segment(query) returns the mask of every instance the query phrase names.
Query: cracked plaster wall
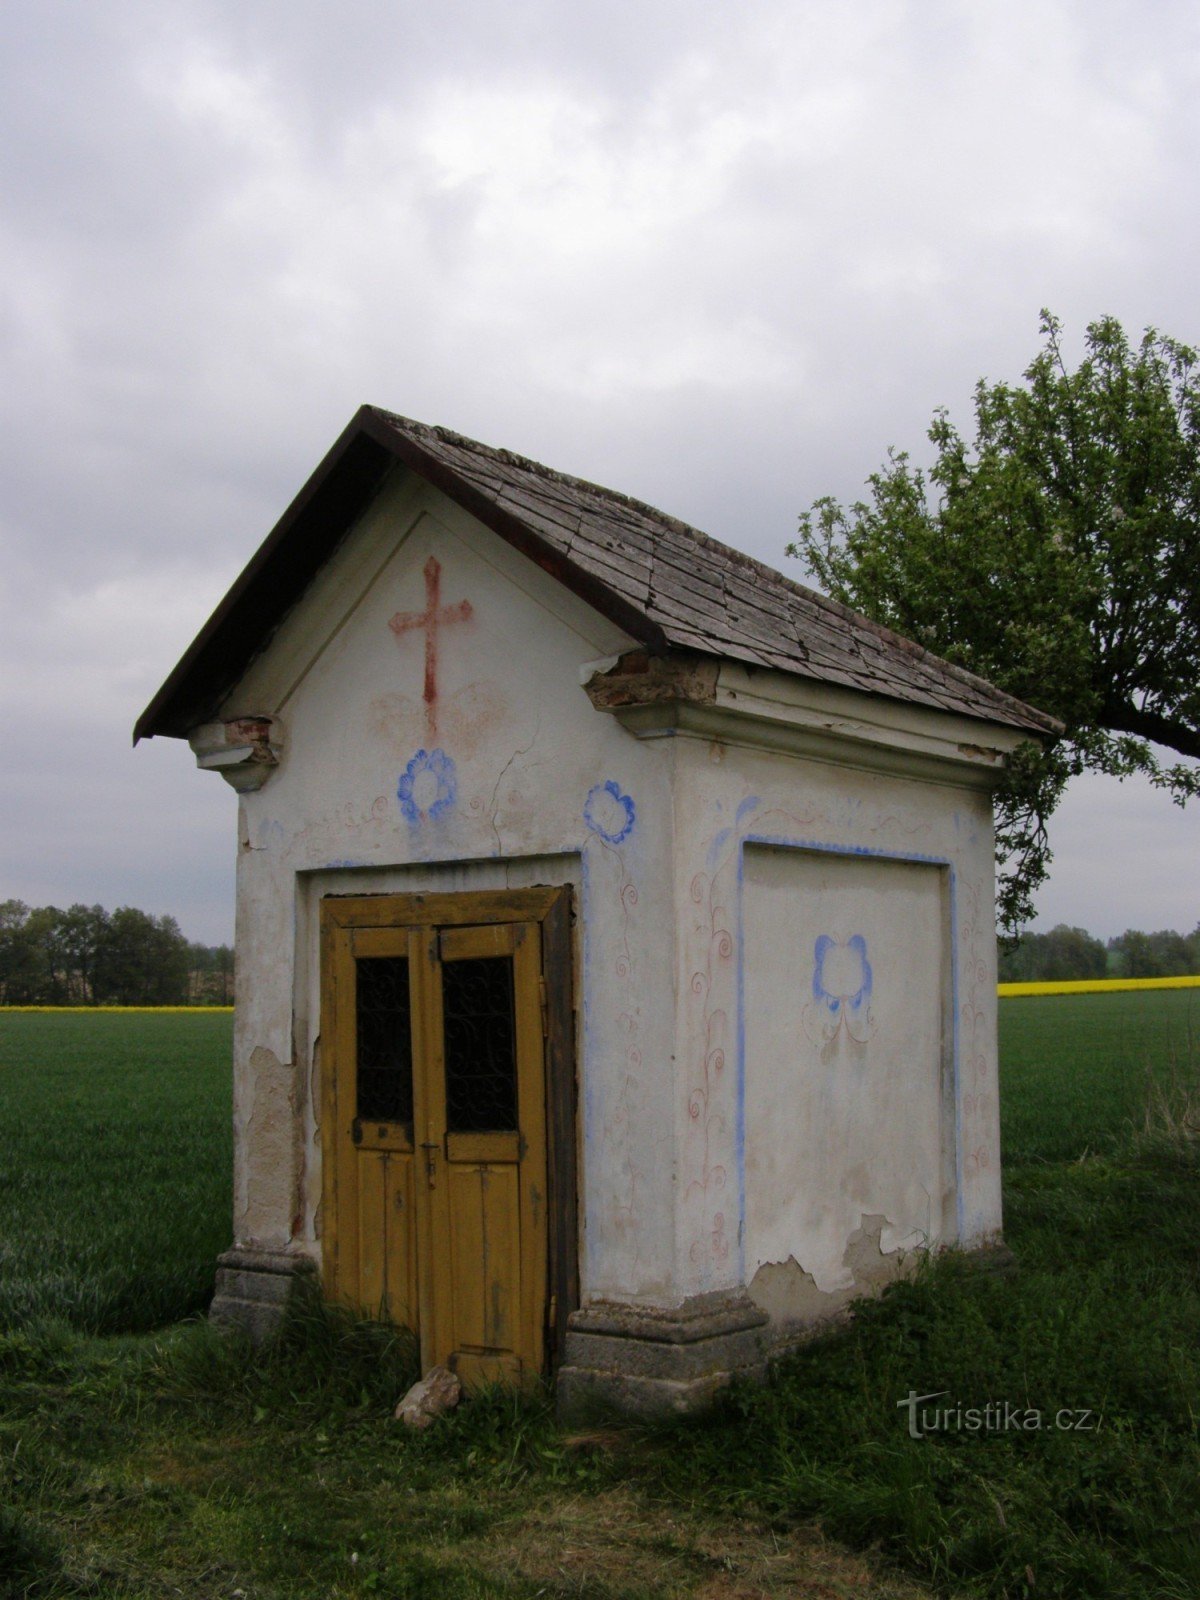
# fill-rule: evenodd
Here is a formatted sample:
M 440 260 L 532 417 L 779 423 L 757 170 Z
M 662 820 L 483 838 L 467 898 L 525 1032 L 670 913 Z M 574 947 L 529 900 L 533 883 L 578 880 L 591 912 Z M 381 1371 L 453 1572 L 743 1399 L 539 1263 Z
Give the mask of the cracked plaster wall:
M 388 487 L 222 708 L 222 716 L 270 715 L 282 746 L 280 765 L 261 790 L 241 796 L 235 1208 L 237 1239 L 320 1253 L 318 895 L 572 883 L 587 925 L 579 937 L 581 1270 L 585 1295 L 616 1294 L 653 1303 L 671 1295 L 674 1251 L 671 1055 L 671 770 L 670 742 L 642 743 L 590 704 L 582 686 L 594 662 L 629 646 L 627 637 L 428 486 L 399 478 Z M 435 578 L 439 606 L 451 613 L 437 630 L 433 703 L 425 696 L 431 668 L 421 616 Z M 289 1117 L 299 1136 L 282 1134 Z
M 584 1296 L 675 1306 L 692 1295 L 750 1286 L 778 1324 L 810 1320 L 893 1269 L 916 1238 L 982 1244 L 1000 1228 L 990 805 L 980 791 L 687 737 L 639 740 L 590 704 L 581 683 L 632 641 L 432 489 L 398 478 L 384 492 L 221 710 L 224 717 L 272 716 L 283 754 L 264 788 L 240 797 L 235 1222 L 237 1240 L 320 1253 L 319 1018 L 316 911 L 319 895 L 573 883 L 583 922 L 578 957 L 581 1266 Z M 869 1005 L 850 1019 L 867 1038 L 812 1039 L 838 1019 L 812 1015 L 815 943 L 830 938 L 827 993 L 842 992 L 860 934 L 876 979 Z M 437 561 L 438 603 L 454 613 L 437 632 L 435 705 L 424 696 L 430 664 L 420 627 L 407 625 L 430 604 L 430 561 Z M 887 866 L 897 855 L 930 857 L 923 865 Z
M 677 1119 L 680 1158 L 676 1230 L 679 1278 L 695 1293 L 747 1285 L 779 1327 L 816 1321 L 903 1267 L 906 1252 L 929 1243 L 985 1244 L 1000 1232 L 992 838 L 989 796 L 976 789 L 690 739 L 676 741 L 675 844 L 678 918 Z

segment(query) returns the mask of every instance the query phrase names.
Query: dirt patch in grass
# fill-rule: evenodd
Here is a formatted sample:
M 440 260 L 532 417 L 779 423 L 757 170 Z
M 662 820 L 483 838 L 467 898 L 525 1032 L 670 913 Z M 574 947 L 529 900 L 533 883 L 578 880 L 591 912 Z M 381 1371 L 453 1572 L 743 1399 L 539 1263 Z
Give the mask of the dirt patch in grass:
M 741 1521 L 722 1524 L 688 1515 L 686 1510 L 650 1505 L 628 1490 L 542 1498 L 491 1531 L 484 1542 L 469 1550 L 461 1543 L 460 1551 L 480 1572 L 507 1573 L 552 1585 L 554 1594 L 649 1594 L 668 1600 L 756 1600 L 787 1595 L 807 1600 L 844 1600 L 848 1595 L 878 1600 L 916 1600 L 929 1592 L 873 1572 L 868 1562 L 826 1542 L 815 1526 L 782 1534 Z
M 269 1502 L 253 1493 L 252 1481 L 266 1465 L 253 1448 L 232 1452 L 232 1433 L 214 1450 L 210 1441 L 183 1439 L 147 1452 L 136 1466 L 150 1492 L 165 1496 L 157 1528 L 123 1529 L 117 1540 L 132 1571 L 147 1565 L 152 1544 L 170 1575 L 163 1592 L 195 1593 L 199 1572 L 234 1574 L 228 1587 L 258 1598 L 284 1592 L 347 1597 L 361 1592 L 432 1593 L 460 1596 L 545 1596 L 554 1600 L 812 1600 L 926 1600 L 930 1592 L 825 1539 L 815 1524 L 780 1532 L 744 1519 L 719 1518 L 623 1485 L 612 1487 L 428 1478 L 414 1480 L 387 1472 L 381 1457 L 361 1476 L 349 1462 L 324 1461 L 315 1477 L 301 1468 L 294 1481 L 274 1483 Z M 320 1532 L 306 1557 L 294 1548 L 297 1533 Z

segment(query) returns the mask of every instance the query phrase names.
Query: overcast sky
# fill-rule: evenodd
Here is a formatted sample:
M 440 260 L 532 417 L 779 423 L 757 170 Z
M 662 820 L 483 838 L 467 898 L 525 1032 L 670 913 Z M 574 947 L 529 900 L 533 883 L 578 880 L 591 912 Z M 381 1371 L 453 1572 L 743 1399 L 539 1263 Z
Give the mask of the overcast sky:
M 1036 351 L 1039 307 L 1057 312 L 1077 353 L 1086 322 L 1105 313 L 1200 343 L 1200 9 L 1191 1 L 708 0 L 443 0 L 435 6 L 360 0 L 5 0 L 0 7 L 0 408 L 0 644 L 4 758 L 0 776 L 0 898 L 132 905 L 176 915 L 189 937 L 215 942 L 231 936 L 236 796 L 177 740 L 129 746 L 132 722 L 360 401 L 446 425 L 639 496 L 784 569 L 798 512 L 822 493 L 853 499 L 892 443 L 921 453 L 932 409 L 943 403 L 966 425 L 976 378 L 1016 379 Z M 1108 937 L 1127 926 L 1192 928 L 1200 918 L 1200 805 L 1183 813 L 1142 784 L 1081 780 L 1054 820 L 1055 874 L 1038 902 L 1043 926 L 1065 919 Z

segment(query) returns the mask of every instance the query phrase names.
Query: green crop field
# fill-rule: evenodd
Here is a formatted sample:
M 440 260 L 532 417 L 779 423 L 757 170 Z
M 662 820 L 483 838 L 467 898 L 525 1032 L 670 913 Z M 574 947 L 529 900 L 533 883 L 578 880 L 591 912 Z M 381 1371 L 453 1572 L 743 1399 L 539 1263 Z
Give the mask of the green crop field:
M 1145 1125 L 1147 1110 L 1194 1087 L 1200 1063 L 1200 988 L 1003 999 L 999 1005 L 1003 1155 L 1006 1162 L 1074 1160 L 1090 1151 L 1112 1151 Z
M 852 1321 L 779 1363 L 769 1386 L 741 1388 L 704 1420 L 563 1436 L 546 1397 L 479 1396 L 422 1437 L 400 1433 L 388 1411 L 412 1373 L 410 1348 L 391 1333 L 311 1308 L 275 1348 L 256 1354 L 186 1317 L 204 1307 L 216 1255 L 230 1240 L 229 1020 L 226 1016 L 0 1016 L 0 1598 L 244 1596 L 251 1600 L 300 1600 L 357 1595 L 643 1600 L 649 1597 L 860 1596 L 888 1600 L 940 1594 L 1015 1600 L 1194 1600 L 1200 1588 L 1200 1278 L 1194 1233 L 1200 1193 L 1200 990 L 1007 999 L 1000 1003 L 1006 1234 L 1019 1266 L 1011 1275 L 981 1274 L 946 1256 L 862 1307 Z M 909 1391 L 946 1393 L 950 1403 L 1088 1412 L 1087 1431 L 944 1432 L 912 1440 L 897 1405 Z
M 202 1310 L 211 1294 L 214 1258 L 231 1243 L 231 1018 L 220 1014 L 0 1013 L 0 1328 L 54 1316 L 90 1333 L 143 1331 Z

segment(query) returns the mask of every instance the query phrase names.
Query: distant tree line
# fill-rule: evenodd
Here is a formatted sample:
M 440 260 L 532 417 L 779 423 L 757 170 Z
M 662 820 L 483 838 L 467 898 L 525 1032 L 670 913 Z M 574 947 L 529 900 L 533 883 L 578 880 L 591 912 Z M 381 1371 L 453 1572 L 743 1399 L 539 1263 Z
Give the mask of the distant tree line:
M 1001 943 L 999 955 L 1000 982 L 1063 981 L 1099 978 L 1143 978 L 1200 975 L 1200 923 L 1189 935 L 1167 930 L 1149 933 L 1129 929 L 1106 944 L 1084 930 L 1061 924 L 1046 933 L 1022 933 L 1015 942 Z
M 188 942 L 173 916 L 157 917 L 128 906 L 110 912 L 99 905 L 31 908 L 19 900 L 0 901 L 0 1005 L 172 1005 L 233 1004 L 234 956 L 229 945 L 211 947 Z M 1046 933 L 1025 933 L 999 947 L 999 977 L 1001 982 L 1054 981 L 1119 977 L 1141 978 L 1200 975 L 1200 924 L 1187 936 L 1170 930 L 1148 933 L 1130 929 L 1106 944 L 1085 930 L 1061 924 Z
M 132 907 L 121 907 L 110 913 L 100 906 L 76 904 L 63 911 L 54 906 L 31 908 L 19 900 L 0 901 L 0 1003 L 11 1005 L 149 1005 L 232 1004 L 233 996 L 233 952 L 229 946 L 208 947 L 187 941 L 173 916 L 156 917 Z

